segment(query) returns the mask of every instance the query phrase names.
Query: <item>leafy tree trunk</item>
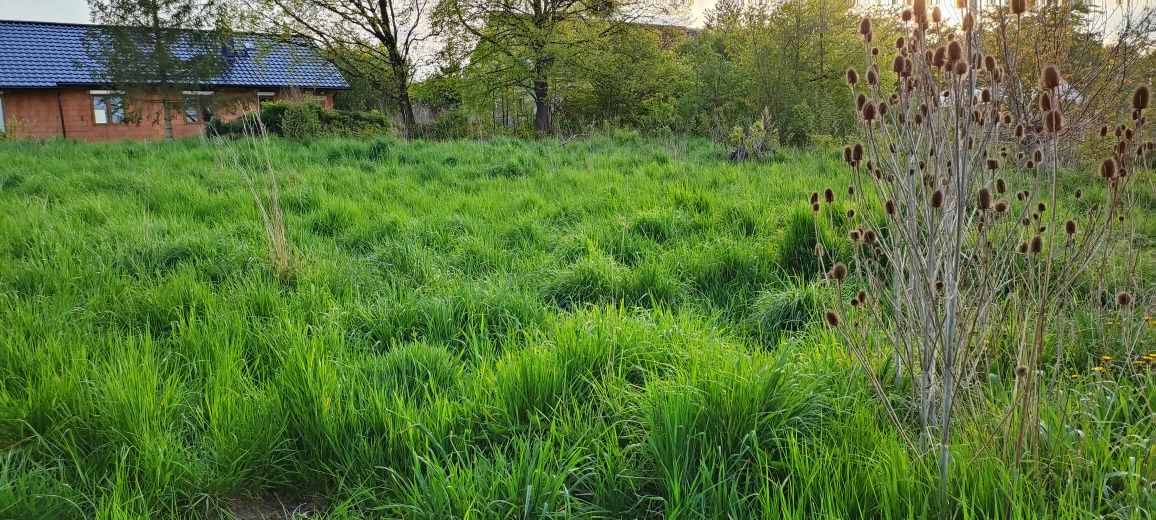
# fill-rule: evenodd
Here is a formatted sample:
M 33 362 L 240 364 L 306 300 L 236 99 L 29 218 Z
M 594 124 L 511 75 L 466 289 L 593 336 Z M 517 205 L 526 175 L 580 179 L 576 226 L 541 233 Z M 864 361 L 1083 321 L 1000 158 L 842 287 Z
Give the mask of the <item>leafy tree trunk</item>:
M 553 61 L 546 53 L 543 45 L 535 41 L 534 54 L 538 57 L 534 61 L 532 72 L 532 94 L 535 105 L 535 125 L 536 133 L 540 138 L 549 135 L 551 131 L 551 113 L 549 99 L 549 90 L 548 75 Z
M 162 115 L 164 123 L 164 132 L 166 140 L 173 140 L 174 138 L 172 121 L 173 117 L 170 103 L 166 97 L 162 102 L 161 106 L 162 110 Z
M 536 132 L 539 137 L 549 135 L 551 124 L 550 118 L 549 93 L 548 82 L 544 79 L 536 79 L 533 83 L 533 94 L 535 105 L 535 120 Z
M 416 123 L 412 101 L 409 92 L 409 79 L 406 67 L 394 67 L 394 79 L 398 90 L 397 99 L 401 113 L 403 128 L 406 138 L 411 139 L 415 137 Z

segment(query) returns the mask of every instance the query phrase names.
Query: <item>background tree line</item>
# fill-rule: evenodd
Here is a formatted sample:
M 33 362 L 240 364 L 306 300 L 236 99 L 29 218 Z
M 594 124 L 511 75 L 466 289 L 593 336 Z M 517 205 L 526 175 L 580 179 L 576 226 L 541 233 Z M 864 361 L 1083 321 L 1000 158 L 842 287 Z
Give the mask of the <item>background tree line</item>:
M 723 140 L 755 122 L 768 141 L 795 147 L 841 139 L 856 129 L 844 72 L 865 62 L 860 40 L 853 30 L 864 11 L 851 0 L 775 0 L 761 4 L 739 0 L 720 0 L 707 14 L 703 29 L 687 29 L 686 3 L 643 0 L 91 0 L 99 22 L 115 25 L 117 20 L 144 20 L 139 25 L 267 32 L 311 42 L 339 67 L 353 88 L 337 96 L 337 108 L 355 111 L 378 111 L 392 118 L 401 135 L 439 138 L 584 134 L 594 129 L 623 128 L 653 135 L 697 135 Z M 1138 82 L 1151 82 L 1156 73 L 1153 15 L 1149 10 L 1118 24 L 1107 24 L 1104 14 L 1086 2 L 1039 5 L 1026 16 L 1013 19 L 998 8 L 988 11 L 983 28 L 984 46 L 997 54 L 1014 47 L 1020 55 L 1001 55 L 1003 61 L 1023 64 L 1016 88 L 1029 93 L 1034 71 L 1049 63 L 1064 63 L 1072 90 L 1063 97 L 1073 137 L 1094 132 L 1086 123 L 1116 110 Z M 151 61 L 132 53 L 103 53 L 106 57 L 132 55 L 123 64 L 158 63 L 145 74 L 165 76 L 175 88 L 196 82 L 207 73 L 184 71 L 198 64 L 159 59 Z M 879 12 L 874 45 L 891 54 L 896 29 L 886 24 L 895 17 Z M 150 55 L 167 56 L 153 39 L 145 46 L 126 36 L 104 45 L 146 49 Z M 1035 100 L 1014 95 L 1011 110 L 1028 114 Z M 142 71 L 109 63 L 110 70 L 129 70 L 117 83 L 131 83 Z M 881 81 L 893 81 L 888 71 L 880 71 Z

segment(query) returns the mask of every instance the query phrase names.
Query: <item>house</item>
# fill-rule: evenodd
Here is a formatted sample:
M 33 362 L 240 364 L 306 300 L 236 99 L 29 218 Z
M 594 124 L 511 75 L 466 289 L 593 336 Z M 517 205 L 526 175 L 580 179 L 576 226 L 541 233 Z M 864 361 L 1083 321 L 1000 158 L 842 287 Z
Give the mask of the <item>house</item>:
M 94 78 L 94 67 L 83 42 L 88 31 L 100 27 L 88 25 L 0 20 L 0 132 L 21 137 L 44 138 L 61 137 L 80 140 L 159 139 L 165 135 L 158 107 L 140 109 L 144 114 L 135 121 L 126 121 L 122 94 Z M 337 69 L 308 46 L 267 35 L 235 34 L 230 47 L 221 49 L 228 65 L 224 73 L 200 90 L 185 92 L 185 111 L 173 115 L 173 137 L 200 136 L 216 100 L 229 99 L 233 108 L 217 113 L 218 118 L 228 119 L 260 102 L 293 96 L 309 95 L 328 108 L 332 108 L 334 92 L 350 88 Z

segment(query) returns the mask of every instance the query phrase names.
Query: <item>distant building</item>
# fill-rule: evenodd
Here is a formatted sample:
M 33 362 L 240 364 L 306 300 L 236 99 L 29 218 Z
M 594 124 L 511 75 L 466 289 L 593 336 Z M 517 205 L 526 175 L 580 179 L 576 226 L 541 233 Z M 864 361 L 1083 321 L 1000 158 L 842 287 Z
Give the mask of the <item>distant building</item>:
M 98 26 L 0 20 L 0 133 L 37 138 L 63 137 L 82 140 L 159 139 L 165 135 L 157 107 L 136 122 L 127 121 L 122 95 L 93 77 L 94 66 L 86 51 L 84 40 L 90 30 Z M 174 115 L 173 131 L 175 138 L 203 134 L 214 99 L 229 98 L 234 108 L 217 116 L 227 119 L 258 102 L 299 95 L 312 96 L 325 107 L 332 108 L 334 91 L 348 89 L 349 85 L 333 65 L 323 59 L 310 47 L 264 35 L 238 34 L 230 47 L 221 50 L 229 65 L 223 74 L 197 91 L 185 92 L 184 110 Z

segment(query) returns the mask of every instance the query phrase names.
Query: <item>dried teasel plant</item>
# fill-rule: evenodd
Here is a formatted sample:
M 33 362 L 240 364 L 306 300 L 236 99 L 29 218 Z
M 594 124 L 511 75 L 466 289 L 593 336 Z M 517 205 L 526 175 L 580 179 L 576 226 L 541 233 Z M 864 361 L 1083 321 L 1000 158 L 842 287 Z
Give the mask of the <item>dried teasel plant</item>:
M 277 277 L 283 281 L 290 281 L 293 277 L 290 245 L 287 237 L 279 190 L 268 131 L 261 118 L 259 110 L 239 119 L 245 138 L 235 141 L 220 137 L 214 138 L 217 145 L 218 159 L 226 168 L 236 171 L 244 180 L 257 206 L 269 250 L 269 259 Z
M 1057 96 L 1064 82 L 1061 68 L 1050 65 L 1041 69 L 1033 96 L 1039 100 L 1032 115 L 1041 136 L 1029 139 L 1012 109 L 1023 92 L 1013 95 L 1009 78 L 1019 72 L 982 48 L 986 19 L 973 5 L 962 7 L 964 23 L 957 29 L 936 22 L 921 1 L 902 13 L 894 58 L 881 57 L 871 45 L 873 23 L 865 20 L 858 28 L 865 44 L 865 70 L 874 77 L 886 62 L 893 75 L 862 83 L 858 70 L 846 72 L 861 126 L 862 140 L 843 151 L 851 176 L 849 223 L 854 255 L 848 265 L 836 264 L 827 274 L 839 297 L 824 313 L 826 323 L 838 331 L 866 374 L 893 422 L 914 452 L 935 453 L 940 469 L 941 498 L 947 498 L 953 418 L 974 399 L 979 402 L 988 372 L 1005 366 L 1015 370 L 1016 392 L 1003 453 L 1018 465 L 1033 441 L 1032 425 L 1037 424 L 1044 341 L 1066 322 L 1077 284 L 1093 266 L 1105 265 L 1114 251 L 1134 250 L 1120 221 L 1132 206 L 1130 190 L 1145 159 L 1135 140 L 1145 134 L 1146 88 L 1133 95 L 1130 123 L 1116 134 L 1115 152 L 1096 179 L 1105 195 L 1100 203 L 1060 200 L 1060 161 L 1070 141 L 1060 138 L 1068 121 Z M 910 388 L 911 400 L 892 400 L 875 368 L 879 356 L 890 356 L 898 388 Z M 810 200 L 816 219 L 824 218 L 817 191 Z M 1078 216 L 1067 220 L 1060 216 L 1061 203 L 1070 204 L 1064 211 Z M 1003 349 L 986 349 L 988 342 L 999 342 Z M 1128 291 L 1130 280 L 1116 280 Z

